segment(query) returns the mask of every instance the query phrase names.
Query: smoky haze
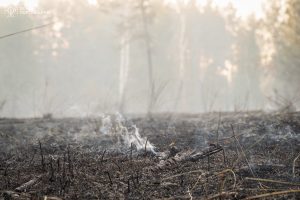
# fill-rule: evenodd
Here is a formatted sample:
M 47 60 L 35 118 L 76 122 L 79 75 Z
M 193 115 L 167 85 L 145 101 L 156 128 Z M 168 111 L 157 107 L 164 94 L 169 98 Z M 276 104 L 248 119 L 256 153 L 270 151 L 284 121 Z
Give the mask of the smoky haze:
M 33 30 L 0 39 L 0 117 L 38 117 L 50 113 L 57 117 L 72 116 L 85 116 L 103 113 L 156 113 L 163 112 L 194 113 L 218 111 L 282 110 L 293 111 L 299 109 L 299 54 L 300 50 L 299 27 L 295 25 L 299 15 L 299 9 L 293 9 L 293 0 L 269 2 L 263 18 L 259 18 L 253 14 L 243 18 L 237 15 L 237 8 L 230 4 L 222 8 L 209 3 L 200 6 L 193 1 L 186 3 L 167 4 L 166 2 L 157 0 L 95 1 L 80 0 L 76 1 L 40 0 L 38 6 L 33 11 L 21 4 L 0 7 L 0 36 L 32 28 Z M 43 24 L 50 24 L 42 28 L 33 29 Z M 285 15 L 280 13 L 291 13 Z

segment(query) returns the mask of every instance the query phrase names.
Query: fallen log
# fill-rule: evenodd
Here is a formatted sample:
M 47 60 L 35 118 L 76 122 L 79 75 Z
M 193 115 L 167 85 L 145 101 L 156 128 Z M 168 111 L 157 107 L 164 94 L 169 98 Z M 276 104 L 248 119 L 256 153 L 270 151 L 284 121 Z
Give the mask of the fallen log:
M 62 200 L 62 199 L 58 197 L 44 196 L 44 199 L 42 200 Z
M 30 195 L 26 193 L 19 193 L 12 191 L 4 191 L 2 195 L 2 196 L 4 199 L 5 200 L 29 200 L 31 199 L 31 195 Z M 1 197 L 0 199 L 2 199 Z
M 38 176 L 31 180 L 27 182 L 16 188 L 15 187 L 15 191 L 20 192 L 26 191 L 28 189 L 34 185 L 39 181 L 40 181 L 40 179 L 44 176 L 42 175 L 38 175 Z
M 2 196 L 4 199 L 5 200 L 27 200 L 36 199 L 34 198 L 28 193 L 21 193 L 13 191 L 4 191 L 2 195 Z M 46 200 L 62 200 L 61 198 L 53 196 L 45 196 L 41 199 Z M 2 200 L 1 196 L 0 199 Z
M 219 153 L 217 152 L 223 151 L 223 149 L 220 145 L 216 144 L 210 144 L 209 148 L 208 148 L 201 152 L 195 153 L 191 155 L 190 154 L 189 160 L 194 162 L 200 160 L 198 159 L 202 159 L 214 154 Z
M 155 166 L 151 168 L 152 171 L 161 170 L 169 166 L 174 165 L 177 163 L 179 163 L 187 160 L 192 153 L 191 151 L 189 151 L 185 152 L 177 153 L 175 156 L 165 160 L 160 160 L 160 162 Z
M 155 166 L 150 168 L 151 171 L 161 170 L 169 166 L 174 165 L 178 163 L 189 161 L 195 162 L 201 159 L 203 159 L 224 150 L 223 149 L 220 145 L 216 144 L 210 144 L 210 146 L 206 149 L 200 152 L 190 151 L 180 152 L 176 154 L 174 156 L 164 160 L 160 160 L 160 162 Z

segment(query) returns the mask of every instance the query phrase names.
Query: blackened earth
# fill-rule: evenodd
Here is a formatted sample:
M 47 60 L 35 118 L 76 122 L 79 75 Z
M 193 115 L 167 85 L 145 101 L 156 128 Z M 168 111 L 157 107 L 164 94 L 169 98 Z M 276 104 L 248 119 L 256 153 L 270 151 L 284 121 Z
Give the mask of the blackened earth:
M 0 119 L 0 199 L 192 199 L 241 199 L 258 195 L 265 194 L 270 199 L 300 199 L 300 161 L 297 157 L 300 152 L 300 113 L 281 113 L 243 112 L 241 113 L 213 113 L 197 115 L 173 115 L 167 114 L 155 115 L 151 118 L 140 116 L 128 116 L 124 125 L 130 132 L 135 124 L 139 129 L 140 135 L 154 145 L 157 153 L 166 152 L 175 147 L 180 153 L 191 151 L 202 152 L 213 144 L 218 144 L 224 149 L 225 158 L 222 151 L 196 161 L 172 162 L 161 169 L 155 168 L 162 159 L 147 149 L 138 150 L 132 146 L 123 146 L 115 134 L 104 134 L 100 131 L 103 124 L 102 118 L 73 118 L 55 119 L 49 118 L 27 119 Z M 18 188 L 31 180 L 35 180 L 34 184 L 22 189 Z

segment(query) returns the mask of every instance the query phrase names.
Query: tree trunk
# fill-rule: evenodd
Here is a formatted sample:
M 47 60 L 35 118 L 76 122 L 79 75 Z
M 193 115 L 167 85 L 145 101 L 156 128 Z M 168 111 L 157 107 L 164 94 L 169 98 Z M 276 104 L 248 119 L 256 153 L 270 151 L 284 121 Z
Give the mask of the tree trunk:
M 142 14 L 142 20 L 144 32 L 144 40 L 146 47 L 146 53 L 148 69 L 148 73 L 149 89 L 150 94 L 149 95 L 149 99 L 147 111 L 147 115 L 151 117 L 154 105 L 155 105 L 155 84 L 153 76 L 153 71 L 152 54 L 150 42 L 150 36 L 148 28 L 148 22 L 145 9 L 146 9 L 144 5 L 145 0 L 141 0 L 140 2 L 140 6 Z

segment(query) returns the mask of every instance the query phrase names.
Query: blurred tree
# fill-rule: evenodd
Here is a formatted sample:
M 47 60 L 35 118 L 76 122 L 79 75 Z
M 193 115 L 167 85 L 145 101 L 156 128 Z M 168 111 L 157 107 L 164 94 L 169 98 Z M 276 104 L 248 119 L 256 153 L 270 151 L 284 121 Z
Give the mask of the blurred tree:
M 0 100 L 0 113 L 1 113 L 6 103 L 6 100 L 2 100 L 1 102 Z
M 176 97 L 175 95 L 174 111 L 178 111 L 178 106 L 180 106 L 179 110 L 182 110 L 185 104 L 183 100 L 184 100 L 185 92 L 184 87 L 185 81 L 186 75 L 185 77 L 187 55 L 188 51 L 187 50 L 187 37 L 186 30 L 187 32 L 186 25 L 186 15 L 187 15 L 185 7 L 185 2 L 181 0 L 177 0 L 176 4 L 178 16 L 179 16 L 179 34 L 177 39 L 178 41 L 178 58 L 179 56 L 178 62 L 179 60 L 178 69 L 179 84 L 178 89 Z M 179 104 L 181 103 L 182 105 Z
M 149 29 L 150 20 L 149 17 L 151 13 L 150 10 L 150 1 L 148 0 L 140 0 L 139 8 L 140 8 L 142 20 L 142 26 L 144 43 L 145 43 L 146 56 L 148 68 L 148 72 L 149 90 L 150 94 L 149 95 L 149 101 L 148 105 L 147 112 L 150 117 L 156 102 L 155 101 L 156 97 L 155 91 L 156 91 L 154 78 L 153 65 L 153 58 L 151 46 L 151 41 Z
M 273 95 L 279 94 L 287 99 L 283 102 L 292 102 L 299 105 L 300 95 L 299 97 L 300 83 L 300 78 L 299 80 L 300 72 L 300 26 L 299 22 L 300 16 L 300 0 L 286 0 L 284 1 L 274 1 L 270 2 L 269 6 L 270 8 L 267 13 L 267 17 L 265 23 L 266 28 L 271 34 L 273 39 L 275 50 L 272 60 L 271 64 L 275 71 L 274 75 L 275 79 L 274 90 L 277 90 Z
M 119 42 L 120 53 L 119 78 L 119 91 L 118 110 L 121 114 L 124 112 L 126 104 L 128 88 L 128 84 L 129 74 L 131 62 L 130 58 L 131 50 L 131 45 L 133 38 L 132 27 L 133 29 L 133 21 L 131 17 L 132 12 L 134 11 L 133 6 L 133 0 L 128 0 L 121 3 L 110 6 L 110 14 L 115 14 L 119 17 L 116 25 L 117 27 L 117 32 L 116 37 Z
M 235 34 L 237 38 L 234 48 L 235 53 L 234 58 L 234 64 L 236 67 L 234 70 L 233 80 L 234 108 L 236 111 L 241 110 L 247 110 L 258 109 L 262 108 L 263 98 L 260 86 L 261 86 L 261 78 L 262 70 L 260 62 L 260 50 L 259 45 L 257 41 L 257 36 L 256 32 L 259 27 L 258 21 L 252 16 L 248 18 L 246 26 L 241 26 L 237 29 Z
M 115 13 L 110 15 L 111 9 L 115 7 L 114 2 L 98 1 L 98 5 L 90 5 L 87 0 L 69 1 L 52 0 L 54 1 L 40 0 L 40 4 L 39 9 L 48 11 L 51 14 L 46 17 L 40 15 L 39 21 L 49 20 L 57 22 L 50 30 L 45 31 L 43 35 L 39 35 L 36 40 L 39 45 L 37 58 L 44 71 L 43 76 L 45 80 L 43 85 L 48 85 L 46 100 L 43 103 L 50 112 L 63 112 L 73 105 L 79 105 L 94 112 L 94 109 L 102 107 L 101 112 L 111 111 L 116 108 L 118 101 L 118 72 L 115 70 L 119 69 L 117 55 L 119 50 L 115 46 L 115 38 L 117 34 L 114 33 L 115 25 Z M 66 90 L 69 95 L 64 95 Z
M 154 109 L 157 105 L 159 98 L 161 94 L 161 85 L 156 86 L 156 82 L 154 68 L 155 68 L 153 60 L 154 59 L 153 48 L 153 39 L 151 33 L 151 27 L 154 21 L 156 13 L 157 13 L 156 8 L 162 5 L 160 1 L 152 0 L 128 0 L 130 1 L 115 4 L 122 8 L 124 13 L 124 8 L 127 9 L 127 14 L 123 15 L 120 32 L 121 40 L 127 41 L 121 45 L 121 53 L 123 53 L 123 56 L 121 56 L 121 64 L 120 77 L 127 77 L 124 79 L 128 79 L 129 63 L 129 58 L 130 54 L 129 49 L 129 43 L 136 42 L 142 44 L 144 49 L 145 60 L 147 69 L 148 83 L 147 113 L 150 117 Z M 121 99 L 120 107 L 122 111 L 125 98 L 124 97 L 124 92 L 122 92 Z M 123 90 L 127 87 L 125 86 L 121 86 Z M 139 50 L 140 54 L 144 50 Z M 128 80 L 122 81 L 124 84 Z M 124 65 L 128 65 L 127 67 Z
M 30 86 L 36 83 L 38 78 L 35 74 L 37 70 L 36 66 L 36 62 L 33 56 L 35 45 L 32 32 L 24 32 L 24 33 L 0 39 L 0 97 L 5 98 L 6 102 L 5 110 L 4 112 L 6 116 L 14 117 L 19 116 L 19 112 L 26 113 L 30 112 L 28 104 L 30 104 L 26 98 L 27 94 L 31 91 Z M 16 13 L 12 16 L 7 16 L 4 11 L 0 16 L 0 35 L 5 35 L 27 29 L 32 27 L 35 25 L 30 15 L 20 15 Z M 22 3 L 10 7 L 16 11 L 26 10 Z M 28 106 L 19 106 L 21 101 L 24 104 Z
M 151 37 L 151 45 L 153 56 L 153 62 L 155 85 L 155 93 L 157 97 L 153 110 L 153 112 L 160 111 L 162 112 L 175 111 L 174 108 L 177 100 L 178 94 L 178 88 L 180 80 L 179 71 L 180 60 L 179 55 L 179 43 L 180 33 L 179 18 L 178 14 L 174 8 L 164 5 L 164 1 L 156 0 L 151 2 L 151 10 L 155 11 L 150 15 L 151 23 L 150 29 Z
M 191 0 L 186 9 L 186 20 L 187 48 L 188 52 L 187 59 L 187 64 L 188 68 L 186 71 L 186 75 L 189 79 L 187 85 L 192 86 L 187 88 L 187 94 L 192 97 L 187 103 L 193 107 L 198 107 L 198 110 L 208 112 L 215 108 L 214 107 L 217 102 L 222 109 L 228 109 L 228 84 L 225 77 L 218 73 L 225 67 L 224 64 L 227 59 L 231 58 L 231 47 L 234 37 L 231 32 L 227 28 L 227 22 L 218 9 L 208 2 L 200 11 L 195 2 Z

